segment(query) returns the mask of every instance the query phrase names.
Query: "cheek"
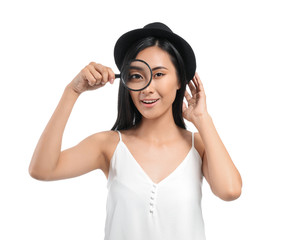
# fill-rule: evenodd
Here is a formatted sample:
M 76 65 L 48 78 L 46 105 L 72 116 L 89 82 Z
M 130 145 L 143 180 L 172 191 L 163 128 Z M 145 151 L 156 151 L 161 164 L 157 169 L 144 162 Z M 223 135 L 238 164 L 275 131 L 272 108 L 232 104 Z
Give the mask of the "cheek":
M 179 85 L 178 84 L 177 79 L 174 81 L 172 81 L 172 84 L 167 84 L 163 87 L 162 88 L 162 94 L 164 97 L 174 101 L 176 96 L 177 90 L 179 89 Z
M 168 102 L 173 103 L 176 97 L 177 91 L 177 90 L 173 88 L 172 90 L 168 92 L 167 97 Z

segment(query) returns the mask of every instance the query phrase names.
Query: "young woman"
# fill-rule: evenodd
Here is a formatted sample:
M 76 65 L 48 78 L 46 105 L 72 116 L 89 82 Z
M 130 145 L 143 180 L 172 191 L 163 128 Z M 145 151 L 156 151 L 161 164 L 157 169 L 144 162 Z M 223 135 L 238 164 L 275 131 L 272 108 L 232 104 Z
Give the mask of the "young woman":
M 107 215 L 105 227 L 105 239 L 137 239 L 200 240 L 205 239 L 204 223 L 201 210 L 201 189 L 203 175 L 209 184 L 213 193 L 227 202 L 236 199 L 241 195 L 242 180 L 216 130 L 211 117 L 207 111 L 206 98 L 202 82 L 196 72 L 196 63 L 193 51 L 187 42 L 162 23 L 151 23 L 142 28 L 128 32 L 121 36 L 115 45 L 114 56 L 118 68 L 123 71 L 131 60 L 138 59 L 149 65 L 151 78 L 143 88 L 130 90 L 125 81 L 120 82 L 118 102 L 118 116 L 112 130 L 96 133 L 88 137 L 75 146 L 61 152 L 61 145 L 64 129 L 73 107 L 80 94 L 88 90 L 94 90 L 114 81 L 115 75 L 111 68 L 92 62 L 83 69 L 66 87 L 57 107 L 39 140 L 32 158 L 29 170 L 31 177 L 41 180 L 55 180 L 75 177 L 100 168 L 107 177 L 108 196 L 107 201 Z M 138 81 L 142 78 L 139 72 L 141 68 L 136 66 L 129 69 L 127 75 L 131 80 Z M 194 124 L 199 132 L 193 133 L 186 130 L 184 118 Z M 186 91 L 187 84 L 191 94 Z M 183 101 L 185 96 L 188 106 Z

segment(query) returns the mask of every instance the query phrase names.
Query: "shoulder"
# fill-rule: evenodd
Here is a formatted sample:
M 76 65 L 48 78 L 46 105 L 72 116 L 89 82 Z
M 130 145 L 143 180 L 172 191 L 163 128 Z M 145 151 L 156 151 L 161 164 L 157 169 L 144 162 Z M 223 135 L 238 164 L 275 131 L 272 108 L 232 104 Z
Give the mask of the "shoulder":
M 193 132 L 194 133 L 193 138 L 194 136 L 194 146 L 197 151 L 201 157 L 202 159 L 203 157 L 204 149 L 204 145 L 200 135 L 199 132 Z M 191 132 L 187 130 L 184 130 L 184 132 L 185 138 L 189 140 L 190 141 L 189 139 L 192 138 L 192 132 Z
M 117 131 L 113 131 L 109 130 L 111 131 L 104 131 L 96 133 L 91 136 L 92 140 L 92 144 L 93 144 L 101 149 L 102 149 L 102 153 L 107 161 L 111 159 L 112 156 L 119 141 L 119 135 Z
M 110 143 L 113 141 L 117 140 L 118 142 L 119 138 L 118 132 L 114 131 L 103 131 L 101 132 L 95 133 L 92 135 L 91 136 L 94 142 L 95 141 L 99 142 L 99 144 Z
M 141 134 L 139 132 L 138 128 L 134 128 L 136 127 L 128 129 L 120 130 L 119 131 L 121 134 L 122 141 L 127 144 L 133 145 L 136 146 L 137 144 L 141 139 Z
M 194 134 L 194 146 L 198 152 L 201 157 L 202 159 L 203 157 L 204 149 L 204 145 L 200 135 L 198 132 L 193 132 Z M 182 134 L 186 140 L 186 141 L 190 142 L 190 140 L 192 137 L 192 132 L 184 129 L 182 129 Z

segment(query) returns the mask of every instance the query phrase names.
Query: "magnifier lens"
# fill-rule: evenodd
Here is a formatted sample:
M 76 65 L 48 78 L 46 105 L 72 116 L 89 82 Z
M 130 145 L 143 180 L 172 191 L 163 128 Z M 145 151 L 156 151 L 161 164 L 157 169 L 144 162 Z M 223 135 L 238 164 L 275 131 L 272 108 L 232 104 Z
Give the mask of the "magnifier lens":
M 121 78 L 124 84 L 131 90 L 138 91 L 143 89 L 150 83 L 152 76 L 151 70 L 149 66 L 145 62 L 141 60 L 136 59 L 132 61 L 124 68 L 124 69 L 121 74 Z

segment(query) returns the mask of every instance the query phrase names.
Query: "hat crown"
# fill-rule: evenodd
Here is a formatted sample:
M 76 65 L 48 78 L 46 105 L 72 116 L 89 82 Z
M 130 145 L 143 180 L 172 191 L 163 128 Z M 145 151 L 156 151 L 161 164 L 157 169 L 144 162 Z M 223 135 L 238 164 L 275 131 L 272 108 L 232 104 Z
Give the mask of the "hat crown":
M 187 79 L 190 80 L 193 78 L 196 68 L 196 61 L 195 56 L 193 50 L 189 44 L 183 38 L 176 34 L 166 25 L 160 22 L 154 22 L 149 24 L 148 24 L 141 28 L 129 31 L 122 35 L 117 41 L 114 48 L 114 54 L 115 62 L 119 70 L 121 70 L 124 58 L 129 48 L 139 40 L 150 36 L 162 39 L 165 39 L 172 43 L 177 50 L 180 54 L 184 62 Z
M 157 29 L 167 31 L 173 33 L 171 29 L 167 26 L 164 24 L 160 22 L 153 22 L 155 23 L 151 23 L 144 26 L 143 29 Z

